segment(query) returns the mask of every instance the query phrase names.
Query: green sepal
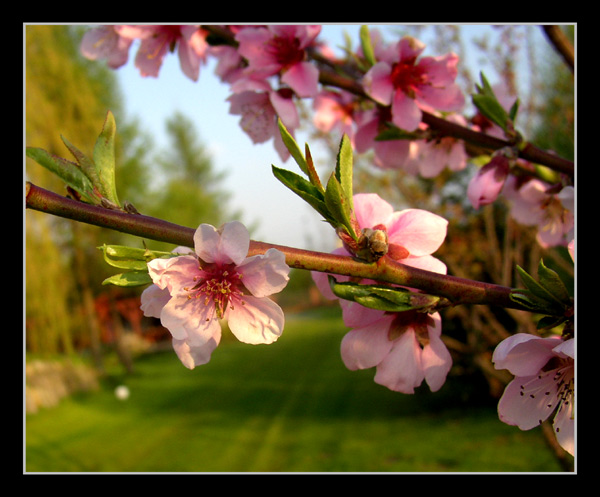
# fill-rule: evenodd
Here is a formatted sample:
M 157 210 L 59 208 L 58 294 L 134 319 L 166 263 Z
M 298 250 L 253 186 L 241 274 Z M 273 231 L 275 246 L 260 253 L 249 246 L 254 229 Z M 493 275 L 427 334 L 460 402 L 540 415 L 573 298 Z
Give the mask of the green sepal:
M 441 298 L 437 296 L 419 293 L 415 293 L 404 289 L 375 284 L 363 285 L 353 282 L 337 282 L 334 277 L 329 276 L 329 283 L 333 293 L 339 298 L 346 300 L 357 302 L 365 307 L 388 312 L 402 312 L 412 310 L 416 310 L 425 312 L 434 308 L 440 302 Z
M 152 280 L 150 276 L 147 272 L 137 271 L 132 271 L 124 273 L 117 274 L 105 279 L 102 283 L 103 285 L 107 285 L 111 284 L 116 286 L 127 287 L 146 285 L 152 283 Z
M 99 187 L 104 197 L 116 205 L 120 206 L 118 199 L 116 190 L 115 171 L 115 147 L 116 125 L 112 112 L 108 111 L 102 130 L 96 142 L 93 152 L 93 159 L 96 169 L 96 173 L 99 180 Z
M 362 25 L 359 32 L 361 45 L 364 56 L 368 64 L 368 68 L 376 64 L 376 60 L 372 44 L 368 26 L 366 25 Z
M 102 198 L 95 189 L 91 181 L 77 164 L 66 159 L 54 155 L 40 148 L 32 147 L 26 147 L 26 156 L 34 160 L 39 164 L 58 176 L 71 188 L 78 193 L 85 202 L 96 205 L 100 204 Z
M 128 272 L 114 275 L 104 280 L 103 285 L 111 284 L 119 286 L 137 286 L 152 283 L 152 280 L 148 273 L 147 264 L 150 261 L 157 258 L 169 258 L 178 255 L 171 252 L 153 251 L 146 248 L 135 248 L 117 245 L 104 245 L 97 248 L 102 250 L 104 259 L 108 264 L 116 268 L 128 270 Z

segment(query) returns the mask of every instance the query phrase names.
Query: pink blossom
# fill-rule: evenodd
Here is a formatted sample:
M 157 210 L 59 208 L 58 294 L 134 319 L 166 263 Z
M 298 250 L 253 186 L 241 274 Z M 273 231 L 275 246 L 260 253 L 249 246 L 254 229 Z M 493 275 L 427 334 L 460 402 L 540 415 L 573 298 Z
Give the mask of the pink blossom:
M 313 121 L 317 129 L 325 133 L 329 133 L 335 128 L 339 128 L 340 132 L 347 135 L 352 143 L 354 135 L 354 121 L 353 117 L 354 109 L 354 100 L 353 96 L 346 92 L 336 92 L 328 90 L 319 92 L 314 98 L 313 103 L 313 107 L 315 111 Z
M 238 51 L 248 62 L 248 72 L 252 77 L 265 78 L 277 74 L 281 74 L 281 81 L 290 86 L 299 97 L 311 97 L 317 94 L 318 86 L 318 69 L 306 60 L 305 49 L 311 45 L 320 32 L 321 26 L 305 25 L 271 25 L 264 27 L 248 27 L 240 30 L 236 35 L 236 39 L 239 43 Z
M 272 90 L 268 82 L 246 78 L 240 78 L 233 83 L 232 88 L 233 94 L 227 99 L 230 103 L 230 114 L 241 115 L 240 126 L 248 135 L 254 143 L 264 143 L 273 137 L 276 150 L 284 162 L 289 156 L 289 152 L 282 139 L 277 122 L 278 116 L 292 135 L 300 123 L 298 114 L 290 89 Z
M 143 77 L 150 76 L 157 77 L 165 55 L 176 47 L 182 71 L 188 77 L 194 81 L 198 81 L 200 65 L 205 61 L 209 45 L 206 41 L 206 33 L 196 25 L 124 25 L 115 27 L 115 31 L 122 37 L 140 39 L 141 43 L 136 55 L 135 64 Z
M 574 339 L 563 340 L 557 337 L 549 338 L 542 338 L 532 335 L 520 333 L 507 338 L 496 347 L 492 359 L 496 369 L 508 369 L 515 377 L 506 388 L 498 406 L 499 418 L 505 423 L 518 426 L 521 430 L 528 430 L 537 426 L 554 413 L 553 425 L 557 440 L 566 451 L 574 456 L 574 368 L 575 346 Z
M 430 314 L 413 312 L 391 313 L 364 307 L 354 302 L 340 300 L 344 322 L 351 330 L 342 341 L 341 352 L 344 363 L 351 370 L 376 367 L 375 381 L 395 391 L 410 393 L 425 379 L 432 391 L 438 390 L 444 382 L 452 363 L 449 353 L 441 340 L 441 319 L 438 313 Z M 354 215 L 360 229 L 377 227 L 387 231 L 390 248 L 389 255 L 407 265 L 441 273 L 446 273 L 446 265 L 430 255 L 439 248 L 446 235 L 447 221 L 437 215 L 417 209 L 410 209 L 394 212 L 392 206 L 375 194 L 356 194 L 354 198 Z M 325 298 L 336 299 L 328 283 L 328 274 L 312 272 L 313 279 Z M 347 250 L 342 247 L 333 252 L 342 255 L 350 255 Z M 339 282 L 348 278 L 336 276 Z M 361 283 L 372 283 L 366 280 Z
M 446 167 L 453 172 L 460 171 L 466 167 L 468 156 L 465 150 L 464 141 L 449 137 L 443 137 L 433 140 L 410 140 L 408 157 L 403 166 L 404 171 L 414 174 L 419 174 L 425 178 L 433 178 L 438 176 Z M 446 115 L 446 120 L 465 126 L 468 124 L 462 116 L 455 114 Z
M 190 369 L 209 360 L 221 337 L 220 319 L 227 320 L 231 331 L 240 341 L 252 344 L 271 343 L 277 340 L 283 330 L 284 318 L 281 308 L 267 297 L 282 290 L 288 282 L 289 268 L 285 262 L 284 254 L 275 249 L 269 249 L 265 254 L 248 257 L 249 236 L 245 227 L 240 222 L 229 222 L 218 230 L 211 225 L 201 224 L 194 234 L 195 255 L 182 255 L 166 259 L 154 259 L 148 263 L 148 269 L 154 285 L 145 290 L 142 296 L 142 309 L 146 315 L 158 317 L 172 335 L 174 348 L 184 365 Z
M 115 26 L 110 25 L 108 26 L 101 26 L 93 28 L 84 34 L 80 47 L 81 53 L 87 58 L 93 60 L 106 59 L 108 67 L 115 69 L 124 65 L 128 59 L 129 50 L 134 38 L 125 36 L 118 33 Z
M 363 85 L 367 93 L 378 102 L 384 105 L 391 105 L 393 123 L 400 128 L 409 131 L 414 131 L 421 121 L 422 115 L 421 109 L 429 111 L 435 109 L 448 112 L 460 110 L 464 104 L 464 97 L 455 81 L 457 70 L 458 57 L 452 53 L 437 57 L 422 57 L 417 64 L 417 59 L 425 47 L 423 43 L 407 35 L 398 42 L 396 55 L 393 61 L 381 60 L 371 67 L 363 79 Z
M 510 167 L 509 159 L 503 155 L 495 155 L 487 164 L 483 166 L 471 180 L 467 189 L 467 196 L 475 209 L 479 209 L 480 207 L 494 202 L 502 190 L 509 173 Z
M 386 313 L 379 311 L 379 318 L 353 329 L 344 336 L 341 345 L 341 356 L 347 368 L 353 370 L 376 367 L 374 381 L 394 391 L 410 394 L 425 380 L 433 392 L 441 388 L 452 365 L 452 359 L 441 338 L 441 319 L 438 313 L 429 314 L 409 311 L 401 313 Z
M 374 151 L 374 161 L 375 165 L 383 169 L 392 168 L 400 168 L 404 166 L 409 155 L 410 140 L 376 140 L 377 136 L 388 127 L 386 123 L 390 121 L 391 117 L 389 108 L 383 108 L 379 108 L 357 113 L 355 117 L 357 124 L 357 129 L 354 135 L 354 143 L 357 152 L 364 153 L 371 149 Z
M 566 208 L 560 196 L 555 193 L 552 186 L 538 179 L 531 179 L 520 185 L 515 178 L 511 176 L 507 180 L 502 193 L 510 202 L 510 214 L 516 221 L 524 225 L 537 227 L 537 241 L 543 247 L 549 247 L 563 245 L 567 245 L 573 236 L 574 222 L 574 212 Z M 566 202 L 566 194 L 562 194 Z

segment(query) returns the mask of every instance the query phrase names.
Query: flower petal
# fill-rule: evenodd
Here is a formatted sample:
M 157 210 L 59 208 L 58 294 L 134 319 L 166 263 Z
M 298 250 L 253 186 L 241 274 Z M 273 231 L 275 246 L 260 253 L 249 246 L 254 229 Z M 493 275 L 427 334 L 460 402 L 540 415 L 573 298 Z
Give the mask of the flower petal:
M 391 78 L 391 66 L 385 62 L 378 62 L 370 68 L 363 78 L 362 83 L 367 93 L 380 104 L 387 105 L 391 104 L 394 91 L 393 84 Z
M 568 404 L 563 403 L 561 407 L 555 416 L 553 426 L 557 440 L 563 449 L 573 456 L 575 447 L 574 436 L 574 426 L 573 401 L 572 396 L 569 400 Z
M 155 285 L 162 289 L 168 289 L 169 293 L 174 294 L 178 294 L 182 292 L 183 287 L 192 286 L 195 284 L 193 278 L 200 273 L 198 262 L 195 256 L 189 256 L 185 255 L 166 259 L 157 258 L 147 263 L 148 272 Z
M 365 369 L 377 366 L 386 356 L 392 348 L 392 343 L 388 338 L 388 332 L 390 323 L 388 319 L 383 319 L 370 324 L 364 327 L 351 330 L 343 338 L 341 344 L 341 356 L 344 363 L 349 370 Z
M 261 298 L 280 292 L 287 284 L 289 280 L 289 273 L 290 269 L 285 260 L 285 255 L 280 251 L 276 249 L 270 249 L 263 255 L 258 255 L 247 258 L 237 267 L 238 272 L 243 276 L 242 281 L 243 285 L 256 297 Z
M 391 205 L 376 194 L 356 194 L 353 198 L 354 210 L 356 218 L 360 227 L 363 228 L 371 228 L 378 224 L 386 224 L 389 217 L 393 212 L 393 208 Z
M 422 117 L 422 113 L 414 99 L 409 97 L 401 91 L 399 90 L 395 92 L 392 103 L 392 120 L 395 125 L 408 132 L 416 130 L 421 122 Z
M 519 333 L 509 337 L 501 342 L 495 349 L 492 357 L 492 361 L 496 369 L 506 369 L 516 376 L 529 376 L 537 374 L 546 364 L 553 355 L 552 349 L 559 344 L 558 338 L 541 338 L 534 335 L 523 333 Z
M 395 213 L 392 218 L 388 223 L 388 234 L 389 242 L 398 244 L 406 248 L 412 256 L 420 256 L 429 255 L 436 251 L 442 244 L 446 236 L 448 221 L 440 216 L 424 210 L 418 209 L 406 209 Z
M 281 334 L 284 326 L 284 315 L 282 309 L 274 302 L 268 298 L 257 298 L 249 295 L 243 297 L 243 303 L 238 299 L 232 299 L 225 315 L 232 333 L 242 342 L 252 344 L 268 344 L 277 340 Z
M 409 328 L 394 342 L 391 351 L 377 367 L 377 371 L 374 380 L 377 383 L 385 386 L 391 390 L 409 394 L 414 393 L 414 388 L 420 385 L 424 377 L 421 362 L 421 349 L 417 341 L 414 330 Z
M 201 224 L 194 234 L 194 241 L 196 253 L 203 261 L 210 263 L 230 264 L 228 263 L 240 264 L 245 258 L 248 252 L 249 244 L 249 235 L 247 230 L 243 224 L 237 221 L 233 221 L 223 225 L 222 229 L 218 230 L 214 227 L 208 224 Z
M 507 424 L 517 426 L 523 430 L 528 430 L 537 426 L 551 415 L 556 407 L 556 385 L 552 378 L 554 373 L 550 372 L 549 374 L 537 375 L 516 378 L 506 387 L 498 405 L 498 412 L 500 420 Z
M 191 370 L 196 366 L 208 363 L 214 350 L 218 345 L 220 340 L 220 332 L 217 336 L 213 337 L 205 344 L 198 346 L 193 345 L 187 340 L 180 340 L 173 338 L 172 342 L 173 348 L 184 366 Z
M 299 97 L 314 97 L 318 91 L 318 85 L 319 71 L 314 65 L 308 62 L 301 62 L 289 68 L 283 75 L 281 79 L 282 81 L 290 86 Z
M 163 308 L 170 299 L 171 297 L 168 289 L 162 289 L 154 284 L 146 288 L 141 295 L 141 304 L 140 308 L 145 316 L 150 317 L 160 318 L 160 314 Z
M 188 299 L 187 296 L 173 296 L 163 308 L 160 315 L 161 324 L 168 329 L 174 338 L 182 340 L 187 339 L 193 340 L 198 345 L 204 344 L 220 330 L 220 325 L 216 316 L 214 304 L 211 300 L 207 305 L 203 299 Z
M 429 344 L 424 347 L 421 357 L 425 379 L 432 392 L 439 390 L 445 382 L 448 373 L 452 366 L 452 359 L 448 350 L 440 337 L 441 333 L 441 319 L 438 313 L 431 314 L 431 317 L 435 323 L 433 328 L 429 327 Z

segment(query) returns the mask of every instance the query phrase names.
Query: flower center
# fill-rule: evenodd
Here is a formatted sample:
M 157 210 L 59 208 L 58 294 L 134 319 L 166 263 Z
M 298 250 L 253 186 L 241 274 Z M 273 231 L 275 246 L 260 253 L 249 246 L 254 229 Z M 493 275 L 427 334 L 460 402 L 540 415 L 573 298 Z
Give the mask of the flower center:
M 415 98 L 416 89 L 421 86 L 427 83 L 427 77 L 424 68 L 414 65 L 414 59 L 410 59 L 408 60 L 399 62 L 394 64 L 392 68 L 391 78 L 394 88 L 402 90 L 407 95 L 411 98 Z
M 289 38 L 276 36 L 268 42 L 266 48 L 267 52 L 273 56 L 279 64 L 285 68 L 287 68 L 303 60 L 304 58 L 304 50 L 300 48 L 300 41 L 296 38 Z
M 212 300 L 214 306 L 216 315 L 219 319 L 223 318 L 225 312 L 233 297 L 237 297 L 243 295 L 243 286 L 241 282 L 242 276 L 235 268 L 234 264 L 221 265 L 209 264 L 200 268 L 203 276 L 193 279 L 197 282 L 195 286 L 191 288 L 185 288 L 189 291 L 187 299 L 198 298 L 204 298 L 204 304 L 209 306 Z

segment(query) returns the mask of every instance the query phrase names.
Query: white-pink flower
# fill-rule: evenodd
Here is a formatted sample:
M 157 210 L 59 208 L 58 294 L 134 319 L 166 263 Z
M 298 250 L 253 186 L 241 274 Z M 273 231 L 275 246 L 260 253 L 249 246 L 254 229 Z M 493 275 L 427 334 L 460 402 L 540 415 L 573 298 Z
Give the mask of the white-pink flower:
M 227 320 L 230 330 L 241 342 L 253 344 L 267 344 L 276 341 L 281 334 L 284 324 L 283 310 L 269 296 L 282 290 L 289 280 L 289 270 L 283 253 L 275 249 L 270 249 L 263 255 L 247 257 L 249 246 L 249 235 L 244 225 L 238 222 L 230 222 L 217 229 L 207 224 L 201 224 L 194 234 L 195 254 L 178 256 L 167 259 L 154 259 L 148 263 L 148 270 L 154 284 L 142 293 L 142 310 L 148 315 L 160 318 L 161 322 L 171 333 L 175 350 L 186 367 L 190 368 L 208 361 L 221 336 L 220 318 Z
M 507 424 L 517 426 L 523 430 L 532 429 L 554 414 L 553 425 L 557 441 L 569 454 L 574 455 L 574 370 L 575 348 L 574 339 L 563 340 L 557 337 L 546 338 L 520 333 L 507 338 L 496 347 L 492 359 L 496 369 L 508 369 L 515 377 L 506 388 L 498 405 L 499 419 Z
M 330 133 L 334 128 L 338 128 L 341 133 L 346 134 L 353 144 L 354 130 L 353 126 L 354 122 L 353 116 L 355 104 L 353 96 L 346 92 L 336 92 L 329 90 L 318 92 L 313 101 L 313 107 L 315 111 L 313 121 L 317 129 L 325 133 Z
M 437 57 L 422 57 L 417 63 L 417 59 L 425 47 L 423 43 L 407 35 L 398 42 L 395 60 L 380 60 L 364 75 L 363 84 L 366 92 L 375 100 L 384 105 L 391 105 L 393 123 L 400 128 L 409 131 L 415 131 L 422 119 L 422 110 L 437 110 L 449 112 L 460 110 L 464 104 L 464 97 L 456 82 L 458 57 L 452 53 Z
M 255 77 L 264 78 L 277 74 L 281 74 L 281 81 L 288 85 L 299 97 L 313 97 L 318 91 L 318 69 L 306 59 L 305 49 L 313 43 L 321 30 L 321 26 L 315 25 L 270 25 L 265 27 L 247 27 L 240 30 L 236 35 L 236 39 L 239 43 L 238 51 L 248 62 L 248 73 Z

